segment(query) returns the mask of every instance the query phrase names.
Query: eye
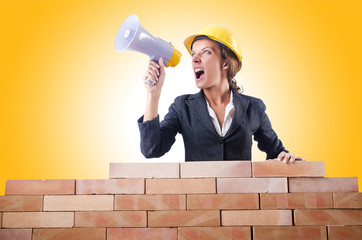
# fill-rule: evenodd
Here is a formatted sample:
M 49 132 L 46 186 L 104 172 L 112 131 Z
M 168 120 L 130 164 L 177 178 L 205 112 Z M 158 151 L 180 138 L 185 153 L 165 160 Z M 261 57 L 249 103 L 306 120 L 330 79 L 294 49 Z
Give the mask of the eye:
M 202 53 L 210 54 L 212 53 L 208 50 L 204 50 L 204 52 Z

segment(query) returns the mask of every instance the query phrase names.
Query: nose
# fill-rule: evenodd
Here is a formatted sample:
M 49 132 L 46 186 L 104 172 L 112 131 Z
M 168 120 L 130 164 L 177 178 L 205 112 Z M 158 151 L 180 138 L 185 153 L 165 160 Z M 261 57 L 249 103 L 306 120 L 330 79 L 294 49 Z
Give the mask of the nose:
M 200 61 L 200 55 L 195 53 L 192 58 L 192 61 L 195 63 L 199 63 Z

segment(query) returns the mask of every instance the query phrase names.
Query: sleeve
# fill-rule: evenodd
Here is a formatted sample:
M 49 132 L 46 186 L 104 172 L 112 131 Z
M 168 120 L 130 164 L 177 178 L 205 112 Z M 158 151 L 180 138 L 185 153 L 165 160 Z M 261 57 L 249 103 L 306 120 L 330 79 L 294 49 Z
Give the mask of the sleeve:
M 270 121 L 265 111 L 266 107 L 264 103 L 262 101 L 260 104 L 262 109 L 261 116 L 261 122 L 260 126 L 254 135 L 254 139 L 258 142 L 258 148 L 262 151 L 266 152 L 267 156 L 267 159 L 276 159 L 279 154 L 279 153 L 283 151 L 288 152 L 284 147 L 281 141 L 273 129 Z
M 143 115 L 138 121 L 138 125 L 140 133 L 140 146 L 142 154 L 147 158 L 157 158 L 162 156 L 170 150 L 175 141 L 175 137 L 178 132 L 181 132 L 180 121 L 176 109 L 176 105 L 174 102 L 170 107 L 168 112 L 162 122 L 159 121 L 159 116 L 152 120 L 143 123 Z

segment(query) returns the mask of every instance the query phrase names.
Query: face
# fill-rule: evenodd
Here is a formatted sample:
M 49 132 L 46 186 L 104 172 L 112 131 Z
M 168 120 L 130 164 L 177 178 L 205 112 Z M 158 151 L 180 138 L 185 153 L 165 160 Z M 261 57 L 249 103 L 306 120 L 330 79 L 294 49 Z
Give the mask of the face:
M 192 59 L 192 65 L 195 75 L 196 84 L 198 88 L 203 89 L 208 89 L 214 87 L 218 87 L 226 81 L 227 82 L 226 72 L 227 70 L 226 61 L 221 58 L 220 50 L 218 44 L 213 41 L 206 39 L 201 39 L 194 42 L 191 53 Z

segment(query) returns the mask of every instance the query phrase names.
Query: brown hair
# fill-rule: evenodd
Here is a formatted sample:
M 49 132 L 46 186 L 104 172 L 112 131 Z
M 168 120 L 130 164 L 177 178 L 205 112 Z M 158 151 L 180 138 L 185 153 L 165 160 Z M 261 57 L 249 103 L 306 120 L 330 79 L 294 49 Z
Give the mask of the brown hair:
M 227 61 L 228 66 L 227 77 L 229 85 L 237 91 L 237 92 L 242 93 L 242 89 L 238 86 L 236 81 L 234 78 L 238 71 L 239 67 L 239 61 L 237 57 L 232 51 L 225 47 L 221 44 L 218 44 L 220 48 L 221 56 L 223 59 Z

